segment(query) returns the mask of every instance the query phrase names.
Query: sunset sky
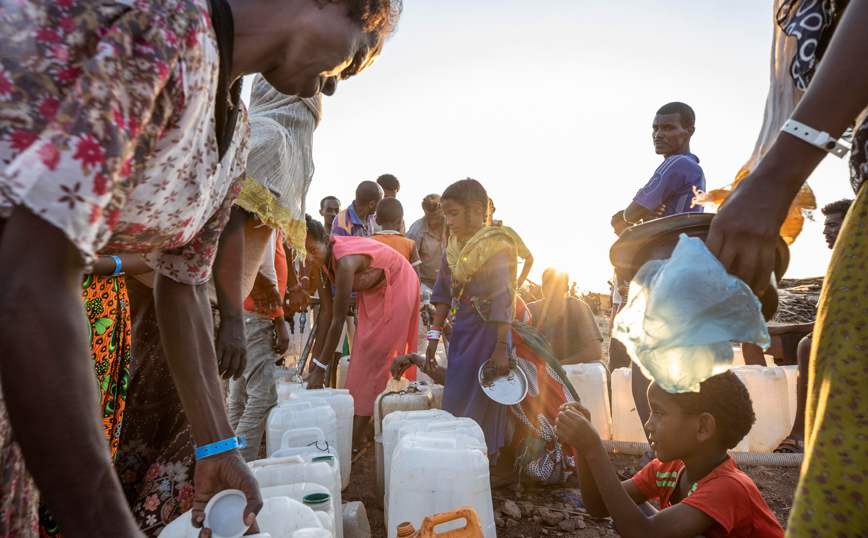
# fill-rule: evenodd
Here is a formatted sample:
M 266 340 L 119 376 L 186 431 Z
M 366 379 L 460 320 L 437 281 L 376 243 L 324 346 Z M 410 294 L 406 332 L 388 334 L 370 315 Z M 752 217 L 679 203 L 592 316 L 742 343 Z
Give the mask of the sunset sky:
M 324 118 L 314 138 L 315 177 L 308 196 L 308 212 L 316 214 L 320 198 L 331 193 L 348 205 L 358 182 L 389 172 L 399 177 L 407 225 L 421 217 L 421 198 L 467 176 L 481 181 L 498 207 L 497 216 L 521 235 L 537 259 L 530 278 L 534 279 L 549 265 L 567 270 L 582 289 L 605 291 L 612 272 L 607 252 L 615 237 L 609 225 L 610 215 L 628 205 L 633 195 L 651 176 L 663 158 L 654 154 L 650 126 L 656 109 L 670 101 L 685 101 L 698 115 L 692 150 L 701 160 L 710 189 L 728 184 L 754 148 L 767 95 L 773 20 L 771 0 L 625 0 L 617 2 L 592 2 L 585 0 L 407 0 L 399 30 L 374 66 L 357 77 L 341 83 L 335 96 L 324 98 Z M 822 216 L 819 211 L 792 249 L 790 277 L 823 276 L 831 255 L 822 238 Z M 851 195 L 846 162 L 829 156 L 810 180 L 820 205 Z

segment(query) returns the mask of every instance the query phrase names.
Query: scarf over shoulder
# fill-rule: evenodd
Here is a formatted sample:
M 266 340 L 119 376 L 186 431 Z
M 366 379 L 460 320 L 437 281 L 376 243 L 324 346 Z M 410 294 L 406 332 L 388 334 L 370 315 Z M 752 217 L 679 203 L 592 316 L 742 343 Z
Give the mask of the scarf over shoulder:
M 475 273 L 491 258 L 502 251 L 508 251 L 510 262 L 510 297 L 514 301 L 516 293 L 517 269 L 516 247 L 513 238 L 499 227 L 484 226 L 466 242 L 460 240 L 457 235 L 450 236 L 446 250 L 447 263 L 452 273 L 453 279 L 461 284 L 467 284 Z

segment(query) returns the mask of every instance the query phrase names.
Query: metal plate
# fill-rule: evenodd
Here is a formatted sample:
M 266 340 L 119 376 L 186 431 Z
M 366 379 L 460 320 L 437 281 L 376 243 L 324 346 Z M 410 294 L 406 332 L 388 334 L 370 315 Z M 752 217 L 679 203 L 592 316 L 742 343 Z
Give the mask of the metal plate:
M 489 360 L 482 364 L 479 370 L 478 375 L 479 384 L 488 397 L 498 403 L 505 405 L 514 405 L 523 401 L 527 394 L 528 390 L 528 381 L 526 375 L 518 366 L 511 362 L 510 371 L 508 374 L 500 376 L 494 376 L 494 365 Z

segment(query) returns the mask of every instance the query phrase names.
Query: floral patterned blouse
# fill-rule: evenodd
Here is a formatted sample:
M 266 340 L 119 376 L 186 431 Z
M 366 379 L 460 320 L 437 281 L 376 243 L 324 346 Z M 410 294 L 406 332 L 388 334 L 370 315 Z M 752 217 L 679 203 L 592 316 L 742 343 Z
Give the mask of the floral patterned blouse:
M 229 211 L 243 184 L 249 131 L 245 110 L 241 109 L 230 147 L 220 161 L 215 132 L 215 98 L 218 84 L 219 58 L 216 37 L 204 0 L 5 0 L 0 6 L 0 218 L 8 218 L 14 205 L 23 205 L 64 232 L 86 257 L 98 251 L 109 253 L 142 253 L 149 266 L 178 281 L 194 285 L 209 278 L 219 236 L 229 217 Z

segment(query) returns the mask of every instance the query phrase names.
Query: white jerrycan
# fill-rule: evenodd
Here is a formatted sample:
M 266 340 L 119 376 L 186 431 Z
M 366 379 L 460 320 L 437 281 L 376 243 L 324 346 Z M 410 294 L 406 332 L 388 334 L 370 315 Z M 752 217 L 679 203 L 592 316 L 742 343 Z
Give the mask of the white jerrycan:
M 288 380 L 284 378 L 281 378 L 276 381 L 277 385 L 276 389 L 278 402 L 289 400 L 292 393 L 305 390 L 305 385 L 292 380 Z
M 284 448 L 283 443 L 287 441 L 291 443 L 294 437 L 285 435 L 299 429 L 317 428 L 322 431 L 324 439 L 329 445 L 338 448 L 338 435 L 336 414 L 330 405 L 322 398 L 310 397 L 303 399 L 295 399 L 279 402 L 277 406 L 270 410 L 267 420 L 266 443 L 266 452 L 269 457 L 279 448 Z M 286 447 L 303 446 L 297 444 L 287 444 Z
M 335 514 L 332 497 L 328 492 L 328 489 L 318 484 L 301 482 L 293 484 L 261 488 L 260 493 L 264 499 L 269 498 L 286 497 L 292 500 L 300 502 L 314 510 L 316 516 L 323 527 L 330 531 L 335 538 L 337 537 L 335 523 Z M 327 506 L 314 507 L 303 501 L 309 495 L 325 496 L 327 500 Z
M 612 412 L 613 440 L 638 443 L 648 443 L 644 431 L 644 427 L 639 417 L 633 397 L 632 391 L 631 368 L 618 368 L 611 373 L 612 393 L 613 403 Z
M 394 411 L 384 416 L 382 427 L 391 427 L 396 433 L 401 427 L 418 422 L 429 422 L 454 418 L 451 413 L 438 409 L 426 409 L 411 411 Z M 388 486 L 386 479 L 385 452 L 384 439 L 381 431 L 375 436 L 376 452 L 377 487 L 377 504 L 385 509 L 385 493 Z
M 354 401 L 348 390 L 325 388 L 312 390 L 298 391 L 291 395 L 291 399 L 321 398 L 332 407 L 335 412 L 337 423 L 337 446 L 340 464 L 342 483 L 343 490 L 349 485 L 351 468 L 352 448 L 352 435 L 354 411 Z
M 607 374 L 606 367 L 598 361 L 584 364 L 564 365 L 563 367 L 568 379 L 575 389 L 583 406 L 591 412 L 591 421 L 603 441 L 612 438 L 611 415 L 607 381 Z
M 283 496 L 284 497 L 263 498 L 263 507 L 257 516 L 256 520 L 261 533 L 269 534 L 273 538 L 292 538 L 294 531 L 307 528 L 323 529 L 323 525 L 313 510 L 302 503 Z M 192 511 L 187 511 L 164 528 L 160 535 L 164 538 L 198 538 L 200 530 L 191 525 Z
M 383 438 L 385 493 L 384 507 L 388 507 L 389 492 L 392 458 L 397 445 L 403 437 L 419 433 L 420 436 L 432 436 L 436 437 L 445 436 L 466 436 L 476 439 L 479 444 L 485 445 L 485 438 L 482 429 L 473 419 L 464 417 L 450 417 L 445 419 L 430 421 L 423 421 L 407 424 L 402 421 L 392 421 L 384 427 Z
M 396 449 L 392 461 L 388 517 L 388 538 L 396 538 L 398 523 L 409 522 L 420 528 L 425 517 L 465 506 L 473 508 L 478 514 L 485 538 L 496 538 L 489 475 L 489 462 L 485 445 L 472 438 L 464 436 L 448 437 L 425 437 L 418 433 L 400 440 Z M 458 523 L 437 528 L 441 533 L 459 527 Z
M 756 417 L 756 421 L 749 434 L 749 444 L 751 452 L 773 452 L 791 430 L 787 376 L 780 367 L 768 367 L 749 365 L 731 368 L 736 372 L 741 373 L 746 381 Z
M 324 487 L 334 500 L 334 509 L 337 517 L 341 517 L 341 499 L 340 474 L 335 465 L 337 461 L 332 455 L 318 455 L 309 453 L 303 456 L 297 455 L 286 457 L 257 460 L 248 464 L 254 476 L 259 483 L 260 488 L 269 488 L 279 486 L 289 486 L 300 483 L 317 484 Z M 341 538 L 340 527 L 336 526 L 338 538 Z M 300 496 L 297 500 L 303 500 Z

